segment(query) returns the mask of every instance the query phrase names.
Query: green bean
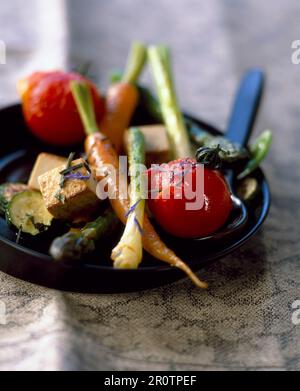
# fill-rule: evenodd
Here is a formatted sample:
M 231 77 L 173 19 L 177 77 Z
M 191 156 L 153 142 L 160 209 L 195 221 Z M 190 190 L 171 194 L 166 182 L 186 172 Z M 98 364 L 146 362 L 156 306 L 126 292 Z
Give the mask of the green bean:
M 249 175 L 258 168 L 261 163 L 265 158 L 269 152 L 271 147 L 273 138 L 271 130 L 267 130 L 262 133 L 254 143 L 250 147 L 250 153 L 251 157 L 246 167 L 238 176 L 239 180 L 243 179 Z

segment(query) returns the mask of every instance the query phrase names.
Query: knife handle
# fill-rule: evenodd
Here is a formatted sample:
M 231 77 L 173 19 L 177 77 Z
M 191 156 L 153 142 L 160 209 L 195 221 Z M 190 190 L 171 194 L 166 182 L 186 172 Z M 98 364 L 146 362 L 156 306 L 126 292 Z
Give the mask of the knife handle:
M 246 73 L 240 85 L 240 87 L 235 100 L 226 136 L 229 140 L 242 146 L 246 146 L 249 140 L 254 124 L 263 92 L 265 79 L 264 73 L 258 69 L 252 69 Z

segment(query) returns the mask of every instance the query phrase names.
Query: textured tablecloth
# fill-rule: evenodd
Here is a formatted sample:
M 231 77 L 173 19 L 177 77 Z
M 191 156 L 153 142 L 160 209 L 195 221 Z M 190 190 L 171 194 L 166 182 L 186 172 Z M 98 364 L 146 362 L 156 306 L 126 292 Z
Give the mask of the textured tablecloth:
M 57 0 L 26 0 L 11 0 L 0 3 L 0 39 L 7 45 L 7 65 L 0 65 L 0 105 L 16 100 L 14 85 L 17 77 L 37 68 L 58 67 L 92 60 L 93 71 L 102 84 L 106 86 L 109 69 L 123 65 L 131 41 L 138 38 L 147 42 L 166 42 L 173 48 L 178 89 L 183 107 L 225 129 L 236 86 L 243 72 L 251 66 L 259 66 L 266 70 L 268 81 L 264 102 L 256 127 L 256 132 L 272 127 L 275 135 L 273 150 L 264 167 L 272 188 L 273 202 L 271 213 L 262 230 L 239 250 L 202 272 L 202 276 L 209 281 L 211 288 L 206 292 L 198 290 L 187 280 L 147 292 L 117 295 L 83 295 L 58 292 L 29 284 L 0 273 L 0 303 L 7 308 L 6 325 L 0 325 L 0 370 L 153 370 L 172 369 L 176 370 L 283 369 L 295 370 L 300 368 L 300 326 L 292 323 L 292 303 L 300 299 L 300 252 L 299 239 L 300 207 L 299 190 L 300 136 L 300 67 L 291 63 L 291 42 L 300 38 L 300 1 L 266 1 L 134 0 L 72 0 L 68 2 Z

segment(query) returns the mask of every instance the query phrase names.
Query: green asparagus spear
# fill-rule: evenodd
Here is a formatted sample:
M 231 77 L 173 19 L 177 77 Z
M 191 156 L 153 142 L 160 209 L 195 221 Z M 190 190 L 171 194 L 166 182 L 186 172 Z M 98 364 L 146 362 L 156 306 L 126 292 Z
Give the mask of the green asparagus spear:
M 174 159 L 184 158 L 192 156 L 192 151 L 187 130 L 185 124 L 181 111 L 180 111 L 176 95 L 171 68 L 169 51 L 165 46 L 157 47 L 153 46 L 149 48 L 148 53 L 150 63 L 157 88 L 160 103 L 164 119 L 167 129 L 170 141 Z
M 141 262 L 143 254 L 142 234 L 145 209 L 145 189 L 143 168 L 145 163 L 145 143 L 144 136 L 138 128 L 132 128 L 129 130 L 128 145 L 129 165 L 130 169 L 131 183 L 130 196 L 131 206 L 127 222 L 124 233 L 119 243 L 113 251 L 111 257 L 114 262 L 114 267 L 117 268 L 136 269 Z
M 85 255 L 95 250 L 96 244 L 99 240 L 110 235 L 118 225 L 118 220 L 114 212 L 109 208 L 105 213 L 93 222 L 87 224 L 82 230 L 76 231 L 71 231 L 63 236 L 55 239 L 50 248 L 50 253 L 56 261 L 78 261 Z

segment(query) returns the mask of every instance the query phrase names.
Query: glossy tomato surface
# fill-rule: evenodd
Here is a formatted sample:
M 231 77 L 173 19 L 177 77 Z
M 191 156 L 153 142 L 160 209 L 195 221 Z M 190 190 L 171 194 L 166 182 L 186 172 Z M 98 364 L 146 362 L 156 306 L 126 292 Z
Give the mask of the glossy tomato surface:
M 233 207 L 230 190 L 224 177 L 219 171 L 207 169 L 196 163 L 196 161 L 191 159 L 172 161 L 161 170 L 153 169 L 148 170 L 149 188 L 149 198 L 148 202 L 150 209 L 156 220 L 164 230 L 173 235 L 184 238 L 197 238 L 207 236 L 219 230 L 226 222 Z
M 94 84 L 82 76 L 76 73 L 68 73 L 60 71 L 54 71 L 52 72 L 37 72 L 21 80 L 18 84 L 18 90 L 22 100 L 23 113 L 28 126 L 34 135 L 43 141 L 53 145 L 63 146 L 70 145 L 83 141 L 85 134 L 70 87 L 70 82 L 74 80 L 88 82 L 92 93 L 95 110 L 98 122 L 103 118 L 105 104 L 104 101 Z

